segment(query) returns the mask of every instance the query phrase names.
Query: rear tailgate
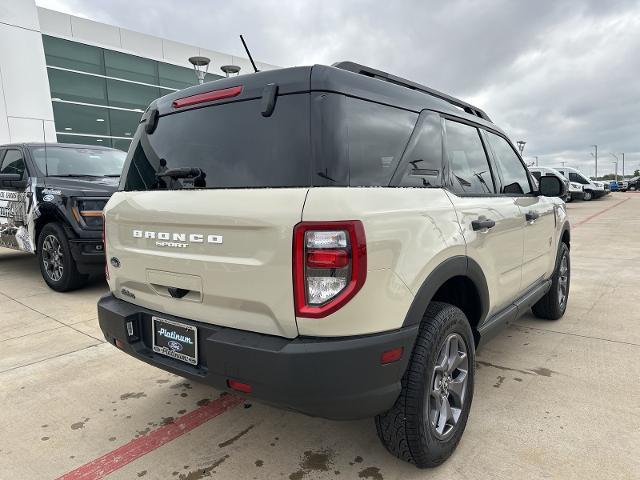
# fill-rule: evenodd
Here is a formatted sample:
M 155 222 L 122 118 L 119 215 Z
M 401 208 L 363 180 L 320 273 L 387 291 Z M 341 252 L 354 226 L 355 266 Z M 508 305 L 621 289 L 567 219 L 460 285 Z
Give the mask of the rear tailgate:
M 105 210 L 107 259 L 118 258 L 119 268 L 109 264 L 110 286 L 115 296 L 131 303 L 161 312 L 206 323 L 292 338 L 298 335 L 294 311 L 292 284 L 292 228 L 300 221 L 307 188 L 262 189 L 184 190 L 172 191 L 122 192 L 115 193 Z

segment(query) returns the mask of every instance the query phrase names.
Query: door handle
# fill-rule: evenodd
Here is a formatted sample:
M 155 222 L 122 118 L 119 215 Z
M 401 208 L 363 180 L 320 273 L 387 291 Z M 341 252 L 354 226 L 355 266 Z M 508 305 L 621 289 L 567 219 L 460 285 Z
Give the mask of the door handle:
M 539 214 L 537 212 L 531 211 L 527 213 L 526 213 L 525 217 L 527 222 L 532 222 L 539 218 Z
M 187 293 L 191 292 L 189 291 L 191 290 L 174 287 L 168 287 L 167 290 L 171 297 L 179 299 L 184 297 Z
M 478 219 L 472 221 L 471 224 L 474 231 L 485 229 L 490 229 L 494 227 L 495 225 L 495 221 L 490 219 Z

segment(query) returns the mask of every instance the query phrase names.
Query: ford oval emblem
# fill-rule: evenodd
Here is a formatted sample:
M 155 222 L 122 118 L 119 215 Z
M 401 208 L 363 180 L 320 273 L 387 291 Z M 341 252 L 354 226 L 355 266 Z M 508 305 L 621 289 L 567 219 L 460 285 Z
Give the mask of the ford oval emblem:
M 174 351 L 180 352 L 183 348 L 181 343 L 172 340 L 168 342 L 168 346 Z

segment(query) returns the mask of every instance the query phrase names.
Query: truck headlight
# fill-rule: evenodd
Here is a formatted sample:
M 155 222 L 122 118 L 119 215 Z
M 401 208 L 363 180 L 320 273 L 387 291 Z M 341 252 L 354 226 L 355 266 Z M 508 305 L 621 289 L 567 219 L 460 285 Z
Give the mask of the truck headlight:
M 108 199 L 77 199 L 75 204 L 72 208 L 72 214 L 81 227 L 96 229 L 102 228 L 102 211 L 107 202 Z

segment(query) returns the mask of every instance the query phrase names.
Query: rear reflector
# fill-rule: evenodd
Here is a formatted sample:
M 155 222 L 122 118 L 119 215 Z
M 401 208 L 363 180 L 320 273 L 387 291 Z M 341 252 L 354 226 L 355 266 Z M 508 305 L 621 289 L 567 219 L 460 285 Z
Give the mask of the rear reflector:
M 196 104 L 214 101 L 226 98 L 230 98 L 239 95 L 242 91 L 243 86 L 234 87 L 197 94 L 174 100 L 172 104 L 173 108 L 179 108 Z
M 252 392 L 252 388 L 251 385 L 234 380 L 229 379 L 227 382 L 228 387 L 232 389 L 240 392 L 247 393 L 247 394 Z
M 343 250 L 307 250 L 307 266 L 311 268 L 317 268 L 321 269 L 332 268 L 341 268 L 346 267 L 349 263 L 349 255 L 347 251 Z
M 401 359 L 403 352 L 403 347 L 398 347 L 384 352 L 383 352 L 381 356 L 381 364 L 387 364 L 395 362 Z
M 120 349 L 123 349 L 125 344 L 121 340 L 117 339 L 115 339 L 115 346 Z

